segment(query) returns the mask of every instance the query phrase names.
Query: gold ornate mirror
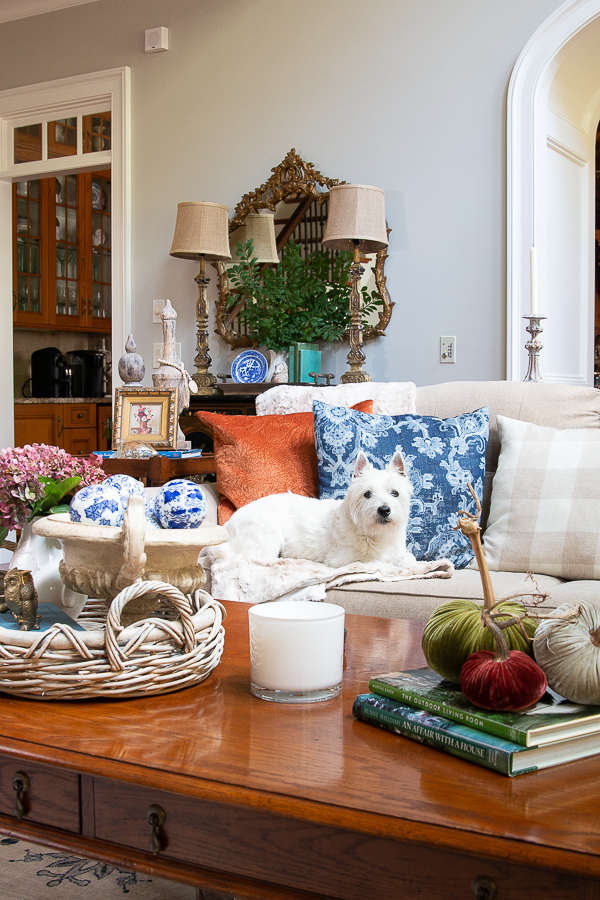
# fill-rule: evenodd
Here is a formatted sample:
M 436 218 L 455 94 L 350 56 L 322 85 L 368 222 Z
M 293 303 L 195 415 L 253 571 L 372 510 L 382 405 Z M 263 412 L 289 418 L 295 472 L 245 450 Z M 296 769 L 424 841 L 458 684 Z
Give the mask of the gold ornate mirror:
M 291 238 L 300 246 L 302 256 L 322 248 L 322 240 L 327 220 L 329 188 L 341 182 L 324 176 L 309 162 L 305 162 L 292 148 L 283 161 L 272 169 L 272 176 L 253 192 L 244 195 L 236 207 L 229 224 L 230 239 L 235 250 L 236 234 L 243 227 L 246 216 L 266 209 L 274 213 L 277 249 L 279 253 Z M 384 335 L 394 306 L 387 291 L 384 271 L 387 254 L 385 248 L 377 253 L 375 259 L 368 257 L 361 260 L 365 266 L 364 284 L 377 292 L 382 302 L 377 311 L 364 329 L 362 338 L 365 342 Z M 219 296 L 216 313 L 216 332 L 233 348 L 252 346 L 253 340 L 229 306 L 230 288 L 227 276 L 227 265 L 219 261 L 212 264 L 217 268 Z

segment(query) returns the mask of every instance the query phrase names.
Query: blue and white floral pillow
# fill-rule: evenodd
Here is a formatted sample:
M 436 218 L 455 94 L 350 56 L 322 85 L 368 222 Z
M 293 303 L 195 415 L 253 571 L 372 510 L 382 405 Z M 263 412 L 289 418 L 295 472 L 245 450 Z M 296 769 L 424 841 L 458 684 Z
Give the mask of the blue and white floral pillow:
M 442 558 L 451 559 L 457 569 L 465 567 L 474 557 L 470 543 L 456 528 L 459 510 L 476 513 L 476 505 L 467 486 L 471 483 L 478 497 L 482 502 L 485 468 L 485 455 L 489 432 L 489 408 L 482 408 L 470 413 L 447 419 L 409 414 L 393 416 L 367 414 L 314 401 L 313 406 L 320 498 L 343 498 L 350 483 L 358 450 L 362 449 L 375 467 L 382 468 L 387 464 L 397 449 L 401 449 L 407 473 L 413 487 L 407 535 L 407 547 L 418 560 L 431 561 Z

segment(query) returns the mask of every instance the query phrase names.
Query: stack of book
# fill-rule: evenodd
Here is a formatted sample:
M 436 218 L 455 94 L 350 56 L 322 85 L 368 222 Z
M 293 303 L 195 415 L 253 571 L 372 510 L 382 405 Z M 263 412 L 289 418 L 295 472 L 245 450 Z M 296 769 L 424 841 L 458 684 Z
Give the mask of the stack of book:
M 358 719 L 510 776 L 525 773 L 594 755 L 600 754 L 600 707 L 575 705 L 549 690 L 537 704 L 524 712 L 510 713 L 483 710 L 470 704 L 457 685 L 444 681 L 430 668 L 390 673 L 372 677 L 369 681 L 370 693 L 358 695 L 353 706 L 353 714 Z

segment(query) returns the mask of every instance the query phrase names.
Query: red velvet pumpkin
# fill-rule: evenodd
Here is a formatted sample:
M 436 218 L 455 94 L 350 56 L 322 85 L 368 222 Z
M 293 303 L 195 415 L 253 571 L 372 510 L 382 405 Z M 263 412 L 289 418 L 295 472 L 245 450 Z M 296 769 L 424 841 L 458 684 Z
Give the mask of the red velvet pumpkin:
M 539 700 L 545 692 L 547 687 L 546 677 L 541 669 L 527 653 L 513 649 L 505 658 L 502 652 L 498 654 L 488 651 L 479 651 L 470 655 L 462 667 L 460 678 L 461 690 L 470 702 L 485 709 L 514 712 L 528 708 Z

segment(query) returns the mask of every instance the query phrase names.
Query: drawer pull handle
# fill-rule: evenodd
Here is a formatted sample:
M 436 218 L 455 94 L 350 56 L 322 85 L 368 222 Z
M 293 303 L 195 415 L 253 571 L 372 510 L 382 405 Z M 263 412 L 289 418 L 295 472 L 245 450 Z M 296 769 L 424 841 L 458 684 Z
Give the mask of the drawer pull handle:
M 474 879 L 471 885 L 471 890 L 475 900 L 494 900 L 497 896 L 497 886 L 493 880 L 485 876 L 481 876 Z
M 164 825 L 166 818 L 166 814 L 160 806 L 153 804 L 148 809 L 147 817 L 151 832 L 149 843 L 149 850 L 153 855 L 157 855 L 164 848 L 159 833 L 160 828 Z
M 58 430 L 57 435 L 59 438 L 62 434 L 63 430 L 63 425 L 62 420 L 60 415 L 57 417 L 58 421 Z
M 22 772 L 16 772 L 13 778 L 13 789 L 15 792 L 15 797 L 13 809 L 14 815 L 19 819 L 23 817 L 26 811 L 25 807 L 24 796 L 29 789 L 30 783 L 28 776 Z
M 83 419 L 85 415 L 83 412 L 78 412 L 76 415 L 77 418 L 79 419 Z

